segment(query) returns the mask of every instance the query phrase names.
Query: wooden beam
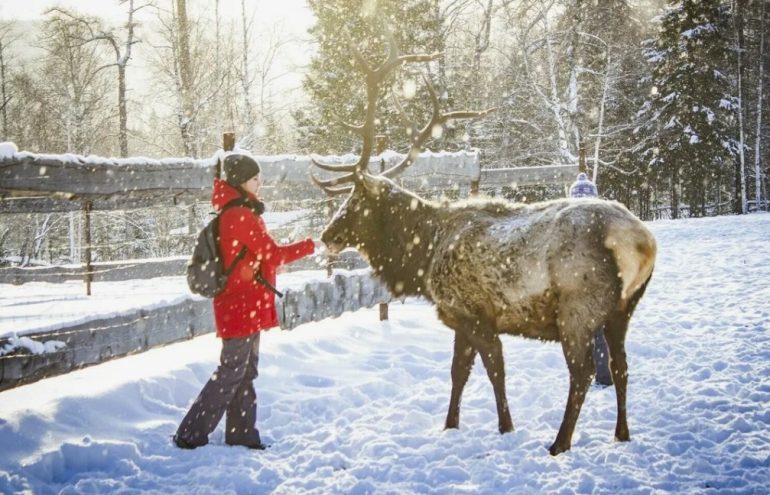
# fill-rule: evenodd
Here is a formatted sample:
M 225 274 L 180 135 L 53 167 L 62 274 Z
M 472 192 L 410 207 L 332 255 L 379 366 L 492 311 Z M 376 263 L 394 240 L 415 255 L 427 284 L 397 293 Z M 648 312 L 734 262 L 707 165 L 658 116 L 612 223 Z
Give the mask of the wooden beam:
M 189 160 L 110 159 L 62 155 L 58 156 L 48 155 L 17 154 L 11 157 L 0 159 L 0 189 L 7 190 L 33 191 L 81 196 L 96 195 L 128 194 L 135 191 L 146 191 L 175 189 L 184 190 L 210 189 L 214 170 L 214 160 L 199 161 Z
M 18 154 L 0 159 L 0 213 L 20 213 L 70 211 L 81 209 L 81 201 L 90 200 L 94 210 L 119 210 L 173 204 L 189 204 L 209 200 L 216 167 L 216 159 L 200 160 L 103 159 L 91 157 Z M 578 173 L 578 164 L 496 169 L 480 169 L 478 152 L 438 153 L 424 152 L 397 181 L 411 190 L 446 189 L 479 181 L 480 187 L 520 186 L 546 184 L 571 184 Z M 304 187 L 309 185 L 310 157 L 284 155 L 280 156 L 257 156 L 267 183 L 283 192 L 288 187 Z M 384 159 L 386 168 L 401 160 L 403 155 L 387 150 L 380 156 L 373 157 L 373 170 L 379 170 Z M 319 157 L 319 161 L 335 163 L 354 161 L 355 155 L 338 157 Z M 323 197 L 319 188 L 309 187 L 310 195 L 317 192 L 319 200 Z M 321 179 L 326 178 L 324 171 L 315 171 Z
M 213 158 L 205 160 L 175 159 L 154 160 L 143 158 L 116 159 L 70 155 L 39 155 L 23 152 L 7 157 L 0 158 L 0 213 L 22 213 L 68 211 L 79 210 L 83 200 L 91 200 L 94 210 L 120 210 L 168 204 L 188 204 L 192 202 L 209 200 L 218 162 Z M 459 183 L 466 183 L 479 175 L 478 153 L 472 152 L 443 153 L 426 152 L 421 155 L 399 180 L 408 188 L 447 188 Z M 266 182 L 283 190 L 285 186 L 298 186 L 311 185 L 309 178 L 310 156 L 283 155 L 279 156 L 257 156 Z M 393 152 L 385 152 L 384 156 L 372 157 L 378 164 L 372 169 L 378 171 L 382 158 L 389 167 L 401 160 L 403 155 Z M 355 161 L 355 155 L 337 157 L 319 157 L 320 161 L 331 162 Z M 319 200 L 322 196 L 319 188 L 311 187 L 311 191 L 318 191 Z M 318 171 L 319 178 L 324 178 L 324 172 Z
M 568 164 L 566 165 L 558 165 L 493 169 L 485 169 L 481 170 L 481 178 L 480 183 L 482 187 L 497 187 L 508 186 L 515 187 L 533 185 L 556 184 L 571 184 L 575 179 L 578 173 L 578 164 Z
M 81 195 L 48 194 L 35 191 L 12 191 L 0 189 L 0 214 L 7 213 L 44 213 L 78 211 L 82 210 L 82 200 L 91 201 L 93 211 L 118 210 L 128 210 L 140 208 L 169 206 L 189 204 L 197 202 L 208 201 L 211 195 L 210 189 L 190 190 L 182 190 L 176 189 L 145 191 L 134 191 L 124 194 L 100 195 L 87 194 Z

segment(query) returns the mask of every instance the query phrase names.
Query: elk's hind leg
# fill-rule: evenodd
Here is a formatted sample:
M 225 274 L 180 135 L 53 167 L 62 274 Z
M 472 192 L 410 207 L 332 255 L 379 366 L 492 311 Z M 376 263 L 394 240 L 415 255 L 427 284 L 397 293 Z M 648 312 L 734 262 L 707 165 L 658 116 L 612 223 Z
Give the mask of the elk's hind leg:
M 617 441 L 630 441 L 630 436 L 627 421 L 627 411 L 626 406 L 628 371 L 625 347 L 625 339 L 629 320 L 628 316 L 616 311 L 609 318 L 605 327 L 605 335 L 608 345 L 610 357 L 610 366 L 615 387 L 617 404 L 617 418 L 615 436 Z
M 617 405 L 617 417 L 615 437 L 619 441 L 630 441 L 630 435 L 627 420 L 627 409 L 626 405 L 627 393 L 628 371 L 627 360 L 625 348 L 625 341 L 628 329 L 629 321 L 639 301 L 644 294 L 650 279 L 649 277 L 639 290 L 632 296 L 624 310 L 615 310 L 611 312 L 605 323 L 605 331 L 610 357 L 610 368 L 615 386 Z
M 501 434 L 509 432 L 513 430 L 513 426 L 507 401 L 505 386 L 505 373 L 502 346 L 499 335 L 490 333 L 481 337 L 478 342 L 477 347 L 481 357 L 494 391 L 496 402 L 499 423 L 498 426 Z
M 559 329 L 561 343 L 570 376 L 570 383 L 568 399 L 564 415 L 557 437 L 549 449 L 550 455 L 556 455 L 570 449 L 573 432 L 594 373 L 593 350 L 593 330 L 576 319 L 561 321 Z M 559 314 L 566 314 L 564 310 Z
M 455 335 L 454 352 L 451 371 L 452 387 L 449 406 L 445 424 L 445 429 L 455 429 L 459 427 L 459 416 L 461 397 L 469 376 L 477 353 L 477 348 L 473 347 L 470 341 L 462 331 L 455 331 Z

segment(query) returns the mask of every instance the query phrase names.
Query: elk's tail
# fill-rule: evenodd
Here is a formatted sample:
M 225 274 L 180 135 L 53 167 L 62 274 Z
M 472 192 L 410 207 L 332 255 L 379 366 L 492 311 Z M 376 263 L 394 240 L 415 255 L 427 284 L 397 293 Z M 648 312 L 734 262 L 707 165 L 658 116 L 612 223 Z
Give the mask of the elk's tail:
M 620 309 L 625 309 L 629 300 L 645 283 L 650 278 L 655 262 L 657 248 L 654 236 L 642 222 L 632 217 L 617 220 L 609 225 L 604 245 L 612 251 L 619 271 L 618 276 L 622 279 L 621 299 L 619 303 Z

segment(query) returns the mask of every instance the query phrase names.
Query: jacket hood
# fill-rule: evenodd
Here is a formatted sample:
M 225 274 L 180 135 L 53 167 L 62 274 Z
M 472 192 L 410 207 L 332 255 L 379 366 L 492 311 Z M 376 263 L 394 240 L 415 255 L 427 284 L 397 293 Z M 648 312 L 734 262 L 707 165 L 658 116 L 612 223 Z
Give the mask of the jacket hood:
M 242 197 L 241 191 L 223 180 L 215 178 L 214 181 L 213 193 L 211 201 L 212 206 L 217 210 L 221 210 L 225 205 L 231 201 Z M 252 200 L 258 200 L 256 196 L 249 194 L 248 198 Z

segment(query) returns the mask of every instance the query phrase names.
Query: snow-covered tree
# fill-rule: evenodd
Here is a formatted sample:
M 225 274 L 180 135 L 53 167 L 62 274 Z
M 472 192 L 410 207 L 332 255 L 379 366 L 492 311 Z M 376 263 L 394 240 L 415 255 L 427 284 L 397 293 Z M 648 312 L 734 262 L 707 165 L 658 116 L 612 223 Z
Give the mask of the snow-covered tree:
M 649 99 L 642 105 L 641 114 L 644 121 L 638 129 L 639 149 L 650 168 L 652 177 L 658 188 L 667 187 L 667 193 L 658 189 L 658 196 L 668 196 L 674 218 L 678 217 L 681 204 L 688 206 L 692 217 L 705 215 L 707 204 L 731 199 L 723 193 L 733 188 L 731 163 L 737 148 L 733 126 L 737 104 L 729 69 L 731 35 L 729 9 L 719 0 L 685 0 L 671 3 L 660 16 L 660 30 L 657 38 L 646 45 L 646 54 L 650 67 L 650 77 L 646 82 L 649 88 Z
M 135 34 L 136 26 L 135 16 L 138 11 L 148 6 L 145 2 L 141 5 L 132 0 L 124 0 L 128 3 L 127 20 L 123 28 L 125 32 L 121 33 L 112 28 L 100 29 L 99 25 L 82 16 L 61 8 L 55 8 L 51 10 L 78 23 L 85 29 L 83 38 L 78 43 L 105 42 L 112 50 L 114 57 L 114 61 L 104 65 L 100 68 L 115 67 L 117 71 L 117 82 L 118 134 L 118 138 L 121 157 L 128 157 L 127 102 L 127 85 L 126 76 L 128 63 L 131 59 L 133 47 L 138 41 Z
M 42 69 L 45 76 L 39 79 L 45 94 L 45 112 L 60 130 L 59 141 L 48 152 L 71 152 L 83 154 L 97 154 L 111 155 L 115 153 L 110 145 L 114 143 L 111 122 L 114 118 L 109 107 L 109 86 L 104 73 L 100 70 L 103 65 L 103 54 L 97 45 L 83 42 L 92 32 L 100 30 L 100 21 L 95 18 L 83 16 L 74 17 L 57 9 L 49 11 L 43 24 L 40 43 L 45 52 Z
M 340 153 L 354 150 L 360 139 L 345 129 L 343 122 L 356 123 L 363 115 L 365 80 L 353 59 L 350 44 L 354 44 L 370 62 L 375 65 L 383 61 L 388 46 L 382 26 L 389 26 L 399 46 L 401 53 L 432 53 L 438 51 L 439 40 L 433 2 L 426 0 L 386 0 L 378 2 L 367 0 L 309 0 L 309 4 L 317 18 L 317 24 L 310 29 L 310 33 L 318 44 L 317 51 L 311 62 L 304 86 L 310 98 L 310 106 L 294 115 L 302 123 L 304 135 L 302 139 L 309 148 L 302 150 L 320 153 Z M 417 111 L 429 108 L 429 101 L 421 89 L 422 81 L 418 68 L 406 66 L 404 72 L 388 81 L 404 104 L 405 114 L 412 116 Z M 389 134 L 392 147 L 404 137 L 405 122 L 389 96 L 383 93 L 378 104 L 381 123 L 377 131 Z
M 4 140 L 8 140 L 8 104 L 12 98 L 11 87 L 9 80 L 11 76 L 10 66 L 11 58 L 10 49 L 18 39 L 18 34 L 15 33 L 13 24 L 5 21 L 0 22 L 0 115 L 2 127 L 2 133 L 0 139 Z

